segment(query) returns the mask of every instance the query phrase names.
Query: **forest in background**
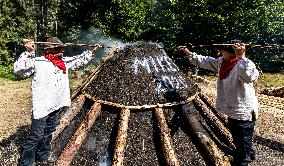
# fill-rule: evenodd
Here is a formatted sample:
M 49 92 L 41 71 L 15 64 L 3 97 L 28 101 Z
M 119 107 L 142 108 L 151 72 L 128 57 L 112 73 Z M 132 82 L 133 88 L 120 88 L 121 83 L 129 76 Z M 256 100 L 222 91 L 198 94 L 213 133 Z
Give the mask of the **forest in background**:
M 237 1 L 229 0 L 225 1 L 217 0 L 124 0 L 65 0 L 0 0 L 0 77 L 12 77 L 12 66 L 19 53 L 24 48 L 20 45 L 23 38 L 31 38 L 37 41 L 44 41 L 49 37 L 56 36 L 64 42 L 73 43 L 87 43 L 91 44 L 103 39 L 107 41 L 116 40 L 123 43 L 150 42 L 162 43 L 165 48 L 175 48 L 180 45 L 203 45 L 217 43 L 223 43 L 228 40 L 237 39 L 249 44 L 274 45 L 273 49 L 269 48 L 259 48 L 247 47 L 247 53 L 250 57 L 259 67 L 264 72 L 284 72 L 284 3 L 280 0 L 241 0 Z M 187 70 L 190 65 L 188 61 L 178 49 L 170 49 L 166 51 L 183 71 Z M 206 48 L 194 48 L 192 50 L 204 55 L 209 55 L 219 50 L 211 46 Z

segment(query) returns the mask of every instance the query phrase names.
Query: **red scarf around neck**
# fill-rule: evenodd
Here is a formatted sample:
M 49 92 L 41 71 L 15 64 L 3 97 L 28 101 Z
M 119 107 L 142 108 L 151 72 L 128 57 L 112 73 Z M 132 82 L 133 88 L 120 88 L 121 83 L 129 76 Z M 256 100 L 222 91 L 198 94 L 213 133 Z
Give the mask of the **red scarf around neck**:
M 63 60 L 61 60 L 63 59 L 59 57 L 54 55 L 55 54 L 48 53 L 44 53 L 43 55 L 45 58 L 49 60 L 60 69 L 63 70 L 63 73 L 66 74 L 66 67 Z
M 220 76 L 220 80 L 222 80 L 228 77 L 229 74 L 232 69 L 237 63 L 239 59 L 237 57 L 233 57 L 235 58 L 232 58 L 228 60 L 223 59 L 223 60 L 221 64 L 219 75 Z

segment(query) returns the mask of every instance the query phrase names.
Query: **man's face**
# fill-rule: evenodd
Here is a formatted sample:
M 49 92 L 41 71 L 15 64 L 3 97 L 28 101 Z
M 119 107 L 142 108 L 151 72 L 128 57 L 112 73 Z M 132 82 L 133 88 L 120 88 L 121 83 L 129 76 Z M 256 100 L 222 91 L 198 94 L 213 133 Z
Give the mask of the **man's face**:
M 61 57 L 63 57 L 64 53 L 64 48 L 60 47 L 55 48 L 50 49 L 50 51 L 49 52 L 56 56 Z
M 227 59 L 231 59 L 230 58 L 235 56 L 235 54 L 233 54 L 225 50 L 221 50 L 220 52 L 223 58 Z

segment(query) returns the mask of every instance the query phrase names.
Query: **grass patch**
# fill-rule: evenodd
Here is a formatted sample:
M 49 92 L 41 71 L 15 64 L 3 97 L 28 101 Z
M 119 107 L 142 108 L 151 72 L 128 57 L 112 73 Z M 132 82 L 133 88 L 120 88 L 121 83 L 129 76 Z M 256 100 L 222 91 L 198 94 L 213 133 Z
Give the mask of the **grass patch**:
M 259 78 L 259 83 L 260 83 L 265 87 L 277 87 L 284 86 L 284 72 L 282 73 L 266 73 L 262 74 Z

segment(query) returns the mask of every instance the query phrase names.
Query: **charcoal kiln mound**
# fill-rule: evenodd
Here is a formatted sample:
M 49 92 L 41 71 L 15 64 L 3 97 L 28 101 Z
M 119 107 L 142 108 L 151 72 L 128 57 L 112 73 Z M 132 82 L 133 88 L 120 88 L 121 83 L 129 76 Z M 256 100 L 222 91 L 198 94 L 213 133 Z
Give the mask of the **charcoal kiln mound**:
M 164 50 L 154 45 L 134 45 L 130 46 L 127 46 L 123 49 L 115 53 L 112 57 L 108 59 L 107 63 L 104 63 L 100 70 L 85 87 L 83 91 L 86 95 L 91 96 L 93 100 L 103 100 L 128 106 L 131 105 L 155 105 L 158 103 L 162 104 L 172 102 L 179 102 L 186 99 L 187 97 L 195 94 L 196 90 L 196 86 L 185 77 L 185 76 L 167 55 Z
M 55 165 L 171 165 L 230 165 L 230 152 L 234 147 L 231 136 L 226 126 L 227 119 L 216 111 L 211 101 L 203 94 L 195 83 L 184 75 L 159 45 L 153 44 L 144 44 L 140 45 L 130 45 L 110 53 L 85 81 L 72 94 L 72 106 L 65 110 L 61 117 L 52 141 L 52 153 L 57 160 Z

